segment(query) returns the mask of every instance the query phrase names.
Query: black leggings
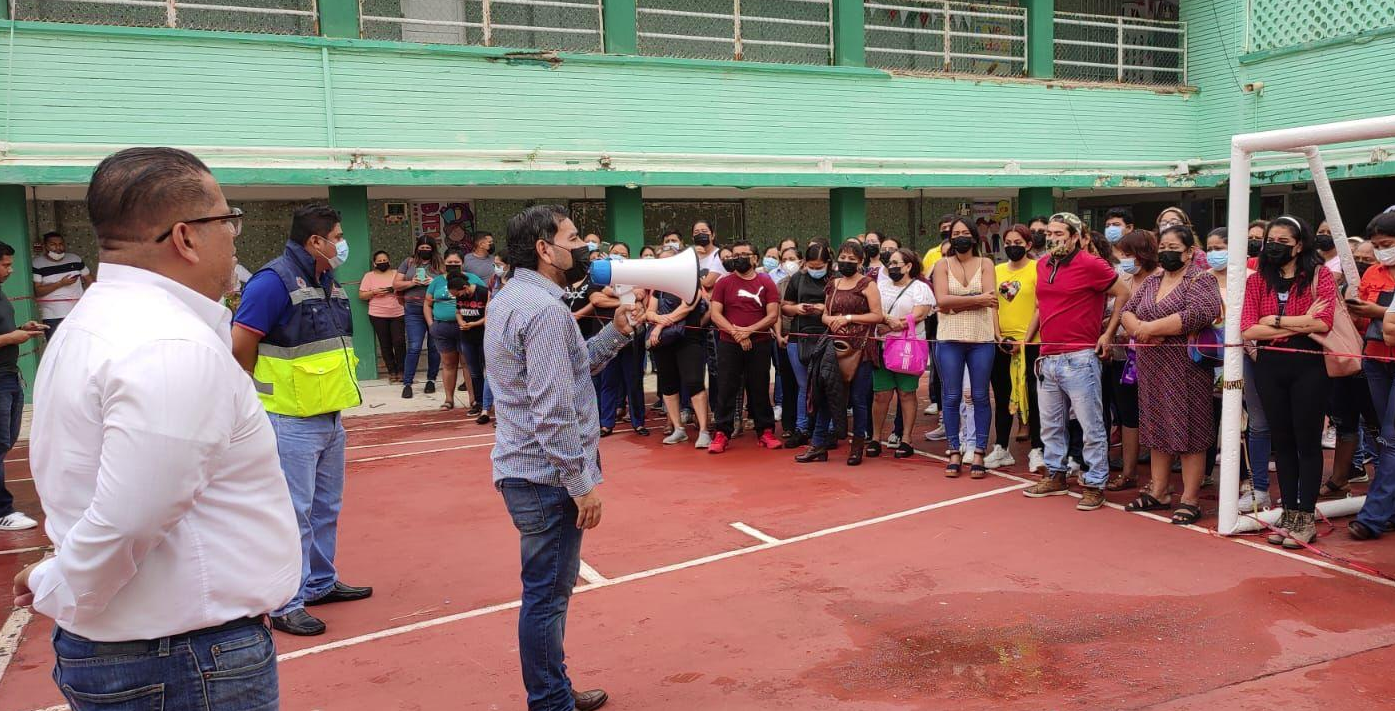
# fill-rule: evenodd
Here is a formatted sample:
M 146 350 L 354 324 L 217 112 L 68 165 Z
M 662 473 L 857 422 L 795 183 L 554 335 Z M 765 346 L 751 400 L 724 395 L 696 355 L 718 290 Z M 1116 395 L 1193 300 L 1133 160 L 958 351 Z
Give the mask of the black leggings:
M 776 367 L 779 374 L 783 401 L 781 417 L 781 429 L 785 432 L 794 432 L 797 424 L 797 417 L 800 410 L 804 408 L 804 403 L 798 401 L 798 394 L 799 386 L 787 348 L 776 347 Z
M 679 394 L 681 390 L 686 392 L 689 397 L 703 392 L 706 363 L 706 353 L 702 343 L 694 342 L 684 337 L 674 344 L 655 347 L 649 351 L 656 367 L 659 393 L 664 396 Z
M 995 428 L 995 444 L 1007 449 L 1010 443 L 1012 416 L 1009 409 L 1012 390 L 1010 365 L 1012 356 L 999 349 L 996 353 L 990 380 L 995 406 L 994 418 Z M 1024 356 L 1026 360 L 1026 380 L 1024 386 L 1027 392 L 1028 404 L 1028 415 L 1026 423 L 1032 448 L 1039 449 L 1044 447 L 1041 438 L 1040 417 L 1036 385 L 1035 362 L 1040 354 L 1040 345 L 1026 345 Z
M 404 316 L 385 317 L 369 316 L 381 352 L 386 370 L 393 375 L 401 374 L 405 360 L 405 333 Z
M 1271 433 L 1272 447 L 1284 508 L 1292 511 L 1313 512 L 1317 501 L 1324 465 L 1321 442 L 1326 403 L 1331 385 L 1320 349 L 1309 337 L 1299 335 L 1284 346 L 1311 349 L 1313 353 L 1292 353 L 1262 350 L 1255 364 L 1256 381 Z
M 1123 427 L 1137 429 L 1139 425 L 1139 414 L 1138 388 L 1137 384 L 1123 384 L 1121 380 L 1126 362 L 1110 360 L 1107 365 L 1106 372 L 1106 380 L 1112 388 L 1114 410 L 1116 417 L 1115 422 Z

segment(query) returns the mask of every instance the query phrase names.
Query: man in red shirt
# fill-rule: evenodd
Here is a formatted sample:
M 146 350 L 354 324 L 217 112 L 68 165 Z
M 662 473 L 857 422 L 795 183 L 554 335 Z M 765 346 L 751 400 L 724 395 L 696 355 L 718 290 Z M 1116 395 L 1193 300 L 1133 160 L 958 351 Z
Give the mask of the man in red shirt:
M 1066 481 L 1068 439 L 1067 426 L 1072 410 L 1082 429 L 1085 472 L 1080 475 L 1084 493 L 1076 509 L 1089 511 L 1104 504 L 1104 488 L 1109 475 L 1107 434 L 1102 411 L 1101 360 L 1108 352 L 1129 292 L 1109 263 L 1085 250 L 1091 242 L 1078 217 L 1070 213 L 1051 215 L 1045 230 L 1050 256 L 1037 262 L 1037 313 L 1023 342 L 1031 342 L 1036 334 L 1041 336 L 1041 358 L 1037 361 L 1041 433 L 1048 476 L 1023 492 L 1027 497 L 1038 498 L 1068 493 Z M 1105 327 L 1101 329 L 1108 297 L 1115 298 L 1115 307 Z
M 761 445 L 771 449 L 780 449 L 783 443 L 774 435 L 774 414 L 770 399 L 770 329 L 778 320 L 780 299 L 774 282 L 766 275 L 755 271 L 756 256 L 750 242 L 738 241 L 731 246 L 732 257 L 722 266 L 729 273 L 716 282 L 711 297 L 711 320 L 718 332 L 715 425 L 717 431 L 708 450 L 709 454 L 719 454 L 725 451 L 734 428 L 737 396 L 744 387 Z

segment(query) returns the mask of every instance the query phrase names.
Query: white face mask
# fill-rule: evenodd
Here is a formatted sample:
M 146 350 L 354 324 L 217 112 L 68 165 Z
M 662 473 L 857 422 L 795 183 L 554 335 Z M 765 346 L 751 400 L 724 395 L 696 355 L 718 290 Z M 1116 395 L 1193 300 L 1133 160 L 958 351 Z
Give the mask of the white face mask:
M 65 254 L 65 252 L 48 251 L 47 254 L 48 258 L 54 261 L 60 260 Z
M 782 265 L 785 272 L 789 274 L 793 274 L 799 270 L 799 262 L 796 260 L 786 260 Z
M 1379 249 L 1375 250 L 1376 259 L 1383 265 L 1388 266 L 1395 266 L 1395 247 L 1385 249 Z

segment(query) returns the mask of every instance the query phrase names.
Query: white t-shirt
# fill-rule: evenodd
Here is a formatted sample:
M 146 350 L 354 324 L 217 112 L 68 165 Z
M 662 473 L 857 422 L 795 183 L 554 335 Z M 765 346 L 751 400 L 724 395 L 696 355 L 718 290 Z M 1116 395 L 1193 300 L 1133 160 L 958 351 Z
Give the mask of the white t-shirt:
M 33 280 L 34 284 L 52 284 L 74 275 L 85 278 L 90 272 L 80 257 L 68 251 L 57 261 L 50 259 L 46 253 L 34 258 L 32 262 Z M 65 319 L 72 310 L 83 293 L 83 283 L 80 279 L 73 283 L 56 289 L 44 296 L 36 298 L 39 308 L 41 320 Z
M 252 273 L 248 270 L 240 263 L 236 263 L 233 271 L 235 279 L 234 291 L 240 291 L 252 277 Z
M 700 257 L 699 262 L 700 268 L 706 269 L 711 273 L 716 274 L 720 276 L 728 273 L 724 266 L 720 257 L 720 248 L 714 248 L 710 254 L 705 257 Z
M 884 312 L 896 318 L 906 318 L 916 306 L 934 306 L 933 292 L 927 283 L 914 279 L 905 287 L 895 285 L 889 280 L 879 280 L 878 285 Z M 922 319 L 916 324 L 917 337 L 925 338 L 925 323 Z

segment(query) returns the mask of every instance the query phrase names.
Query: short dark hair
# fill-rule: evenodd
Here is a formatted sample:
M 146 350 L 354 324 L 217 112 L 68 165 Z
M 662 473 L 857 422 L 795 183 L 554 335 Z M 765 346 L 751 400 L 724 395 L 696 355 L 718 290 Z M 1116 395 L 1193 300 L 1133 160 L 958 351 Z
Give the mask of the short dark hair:
M 826 242 L 820 240 L 816 240 L 809 243 L 803 254 L 804 261 L 830 261 L 829 247 Z
M 1134 217 L 1132 212 L 1129 208 L 1120 206 L 1111 208 L 1105 213 L 1105 221 L 1116 217 L 1122 219 L 1126 225 L 1134 225 Z
M 493 236 L 492 232 L 485 230 L 479 230 L 474 233 L 473 237 L 474 241 L 478 241 L 486 237 L 492 238 Z
M 456 274 L 450 276 L 447 280 L 447 287 L 451 290 L 457 290 L 465 288 L 469 283 L 469 279 L 462 274 Z
M 1117 245 L 1119 250 L 1134 257 L 1139 268 L 1139 273 L 1147 276 L 1158 268 L 1158 254 L 1157 240 L 1154 234 L 1148 230 L 1136 229 L 1123 237 Z
M 1163 236 L 1172 233 L 1177 233 L 1178 238 L 1183 244 L 1185 248 L 1193 248 L 1196 244 L 1196 238 L 1194 233 L 1191 228 L 1185 225 L 1176 225 L 1165 229 L 1159 235 L 1159 242 Z
M 703 224 L 707 226 L 709 230 L 711 230 L 714 235 L 716 234 L 715 228 L 712 221 L 706 218 L 701 218 L 693 221 L 693 225 L 694 229 L 698 224 Z
M 370 258 L 370 262 L 376 261 L 376 257 L 380 255 L 387 257 L 390 262 L 391 258 L 390 255 L 384 250 L 378 250 L 373 253 Z
M 846 254 L 854 255 L 859 264 L 863 258 L 863 247 L 862 243 L 855 239 L 848 239 L 843 242 L 837 252 L 836 257 L 840 257 Z
M 1368 224 L 1365 231 L 1365 236 L 1367 240 L 1374 239 L 1376 235 L 1391 237 L 1395 237 L 1395 212 L 1388 211 L 1380 214 L 1373 218 Z
M 47 240 L 51 238 L 56 237 L 62 239 L 64 238 L 62 234 L 57 231 L 50 231 L 43 234 L 43 240 Z
M 293 214 L 290 236 L 290 240 L 300 245 L 305 245 L 310 236 L 326 237 L 342 220 L 339 212 L 325 203 L 313 203 L 296 208 Z
M 912 249 L 899 248 L 895 250 L 895 254 L 900 254 L 907 267 L 908 273 L 911 279 L 918 279 L 922 273 L 921 260 Z
M 6 242 L 0 241 L 0 258 L 7 256 L 12 256 L 16 253 L 14 248 Z
M 555 239 L 561 219 L 569 218 L 568 210 L 560 205 L 534 205 L 511 217 L 508 221 L 506 227 L 507 251 L 504 259 L 512 268 L 538 269 L 537 240 L 551 242 Z
M 180 219 L 172 214 L 190 204 L 209 202 L 211 198 L 204 186 L 204 177 L 211 174 L 207 166 L 190 152 L 164 147 L 137 147 L 119 151 L 102 160 L 94 171 L 88 187 L 86 201 L 89 218 L 100 244 L 115 241 L 152 242 L 167 223 Z
M 744 246 L 752 249 L 754 253 L 754 247 L 750 241 L 743 239 L 738 239 L 725 246 L 734 252 L 735 248 Z
M 1036 215 L 1038 216 L 1033 216 L 1028 219 L 1026 224 L 1029 226 L 1033 223 L 1040 222 L 1044 224 L 1049 224 L 1049 220 L 1047 216 L 1043 215 Z
M 660 237 L 660 241 L 661 243 L 666 240 L 667 237 L 671 235 L 678 237 L 681 244 L 682 238 L 682 234 L 676 230 L 670 229 L 662 234 Z

